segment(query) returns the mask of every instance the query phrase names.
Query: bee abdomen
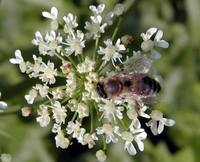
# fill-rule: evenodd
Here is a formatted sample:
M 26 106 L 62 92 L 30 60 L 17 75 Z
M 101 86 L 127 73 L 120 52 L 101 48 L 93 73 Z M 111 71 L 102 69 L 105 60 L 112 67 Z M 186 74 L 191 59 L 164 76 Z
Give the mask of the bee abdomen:
M 147 76 L 142 79 L 142 80 L 145 85 L 146 85 L 145 92 L 143 92 L 147 95 L 151 95 L 151 94 L 160 92 L 161 88 L 159 83 L 155 80 Z

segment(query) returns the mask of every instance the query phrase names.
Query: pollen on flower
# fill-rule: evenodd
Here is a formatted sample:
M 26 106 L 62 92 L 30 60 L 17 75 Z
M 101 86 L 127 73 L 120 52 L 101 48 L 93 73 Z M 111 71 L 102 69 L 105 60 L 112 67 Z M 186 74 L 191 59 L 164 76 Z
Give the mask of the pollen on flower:
M 105 3 L 97 6 L 91 5 L 89 8 L 91 15 L 85 23 L 84 28 L 80 25 L 76 16 L 70 13 L 60 17 L 57 7 L 53 7 L 48 11 L 43 11 L 41 15 L 50 20 L 50 29 L 45 33 L 36 30 L 32 43 L 37 49 L 37 54 L 32 54 L 32 60 L 26 61 L 23 57 L 23 53 L 18 49 L 14 52 L 15 57 L 10 59 L 10 63 L 18 65 L 21 72 L 27 75 L 30 79 L 34 78 L 37 82 L 25 95 L 25 99 L 28 105 L 23 107 L 21 111 L 23 116 L 29 116 L 33 107 L 38 107 L 36 120 L 41 127 L 51 126 L 51 130 L 55 135 L 55 146 L 66 150 L 74 139 L 79 143 L 86 146 L 90 149 L 98 147 L 102 147 L 96 153 L 97 159 L 101 162 L 106 161 L 108 155 L 106 155 L 106 145 L 113 143 L 123 142 L 124 148 L 129 154 L 133 156 L 139 151 L 143 151 L 145 147 L 143 141 L 147 138 L 147 134 L 142 127 L 141 121 L 145 122 L 155 136 L 163 132 L 165 126 L 169 127 L 174 125 L 175 121 L 171 119 L 167 119 L 163 113 L 157 110 L 152 110 L 146 103 L 150 97 L 156 97 L 159 83 L 156 79 L 156 75 L 150 77 L 150 73 L 154 68 L 152 64 L 162 56 L 157 50 L 158 47 L 166 49 L 169 45 L 168 42 L 162 39 L 163 35 L 163 31 L 154 27 L 141 34 L 142 42 L 138 51 L 131 50 L 128 45 L 133 41 L 132 37 L 127 34 L 123 37 L 117 38 L 116 33 L 122 17 L 125 13 L 125 8 L 123 4 L 117 4 L 112 11 L 107 11 Z M 109 93 L 108 88 L 116 88 L 112 85 L 108 85 L 109 80 L 114 80 L 122 89 L 120 93 L 115 95 Z M 106 35 L 106 40 L 104 34 L 109 26 L 116 23 L 113 21 L 118 21 L 114 31 Z M 4 101 L 0 101 L 0 113 L 8 106 Z M 148 82 L 143 81 L 144 76 L 148 76 Z M 99 92 L 108 96 L 103 98 Z M 90 122 L 90 127 L 86 124 Z

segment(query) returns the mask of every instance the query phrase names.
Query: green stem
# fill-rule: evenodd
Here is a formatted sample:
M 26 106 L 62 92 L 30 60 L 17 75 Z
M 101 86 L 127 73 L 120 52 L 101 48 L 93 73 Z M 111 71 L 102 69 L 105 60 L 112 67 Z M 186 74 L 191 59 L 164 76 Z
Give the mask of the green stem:
M 73 116 L 71 121 L 74 122 L 74 120 L 75 120 L 78 113 L 76 111 Z
M 57 76 L 59 77 L 66 78 L 66 74 L 65 76 L 62 72 L 57 72 Z
M 94 120 L 93 119 L 93 108 L 91 106 L 90 111 L 91 120 L 90 123 L 91 121 L 90 126 L 90 133 L 94 132 L 93 131 L 94 126 L 93 125 Z
M 119 27 L 122 21 L 122 17 L 119 17 L 117 24 L 112 36 L 112 40 L 114 40 L 117 33 L 119 29 Z
M 93 54 L 93 60 L 97 59 L 96 58 L 96 53 L 99 42 L 99 38 L 97 38 L 95 42 L 95 48 Z
M 57 53 L 55 53 L 55 57 L 56 55 L 60 60 L 65 61 L 65 59 Z
M 122 122 L 124 121 L 119 119 L 119 121 L 125 130 L 127 130 L 128 129 L 124 122 Z
M 105 151 L 107 149 L 106 140 L 105 138 L 107 137 L 103 136 L 103 150 Z
M 69 56 L 67 56 L 67 57 L 74 67 L 76 68 L 76 64 L 73 59 Z

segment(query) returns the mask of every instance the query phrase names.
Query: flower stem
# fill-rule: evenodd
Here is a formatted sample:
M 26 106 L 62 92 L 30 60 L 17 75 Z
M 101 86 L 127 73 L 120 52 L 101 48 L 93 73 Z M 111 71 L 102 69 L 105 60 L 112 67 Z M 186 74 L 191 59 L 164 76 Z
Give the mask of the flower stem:
M 112 36 L 112 40 L 114 40 L 117 33 L 119 29 L 119 27 L 122 21 L 122 17 L 119 17 L 117 24 Z
M 93 54 L 93 60 L 97 59 L 96 58 L 96 53 L 99 42 L 99 38 L 97 38 L 95 42 L 95 46 Z
M 61 61 L 65 61 L 65 59 L 57 53 L 55 53 L 55 57 L 56 55 Z
M 107 148 L 105 136 L 103 136 L 103 150 L 105 151 Z
M 90 109 L 91 120 L 90 123 L 91 121 L 90 126 L 90 133 L 94 132 L 93 131 L 94 126 L 93 125 L 94 120 L 93 119 L 93 108 L 91 106 Z
M 69 56 L 67 56 L 67 57 L 74 67 L 76 67 L 76 64 L 73 59 Z
M 75 120 L 78 113 L 76 111 L 73 116 L 71 121 L 74 122 L 74 120 Z

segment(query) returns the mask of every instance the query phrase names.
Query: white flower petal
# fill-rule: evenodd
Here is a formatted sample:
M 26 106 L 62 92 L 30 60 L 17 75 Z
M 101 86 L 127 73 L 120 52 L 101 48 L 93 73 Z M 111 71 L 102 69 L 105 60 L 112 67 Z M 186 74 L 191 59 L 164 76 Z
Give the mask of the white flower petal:
M 19 64 L 23 62 L 24 61 L 22 56 L 21 55 L 21 51 L 17 49 L 15 52 L 15 57 L 17 58 L 12 58 L 10 59 L 10 63 L 15 64 Z
M 144 143 L 140 140 L 135 140 L 137 144 L 140 151 L 144 151 Z
M 160 41 L 163 36 L 163 31 L 162 30 L 158 30 L 158 32 L 157 32 L 155 37 L 155 41 Z
M 150 128 L 152 132 L 154 135 L 158 135 L 157 126 L 157 122 L 156 121 L 152 121 Z
M 56 7 L 52 7 L 51 9 L 51 13 L 56 19 L 58 15 L 58 11 Z
M 150 59 L 155 60 L 159 59 L 161 56 L 159 52 L 155 50 L 152 50 L 150 55 Z
M 43 17 L 50 18 L 51 20 L 52 16 L 49 12 L 43 11 L 45 12 L 42 12 Z
M 152 35 L 156 33 L 157 29 L 158 28 L 151 27 L 153 28 L 148 29 L 146 33 L 147 40 L 148 38 L 149 40 L 152 36 Z
M 164 123 L 163 122 L 159 122 L 158 127 L 158 134 L 161 134 L 164 129 Z
M 52 7 L 51 9 L 51 13 L 47 12 L 46 11 L 42 12 L 43 17 L 50 18 L 48 19 L 56 20 L 57 19 L 58 11 L 56 7 Z
M 175 121 L 171 119 L 169 119 L 163 118 L 164 125 L 169 126 L 167 127 L 172 126 L 175 124 Z
M 103 12 L 105 8 L 105 4 L 99 4 L 97 8 L 99 13 L 102 13 Z
M 162 48 L 168 48 L 169 47 L 169 43 L 168 42 L 164 40 L 159 40 L 161 41 L 156 42 L 155 45 Z
M 135 148 L 133 144 L 130 142 L 125 142 L 125 149 L 127 149 L 128 153 L 133 156 L 137 154 L 135 153 L 137 153 Z

